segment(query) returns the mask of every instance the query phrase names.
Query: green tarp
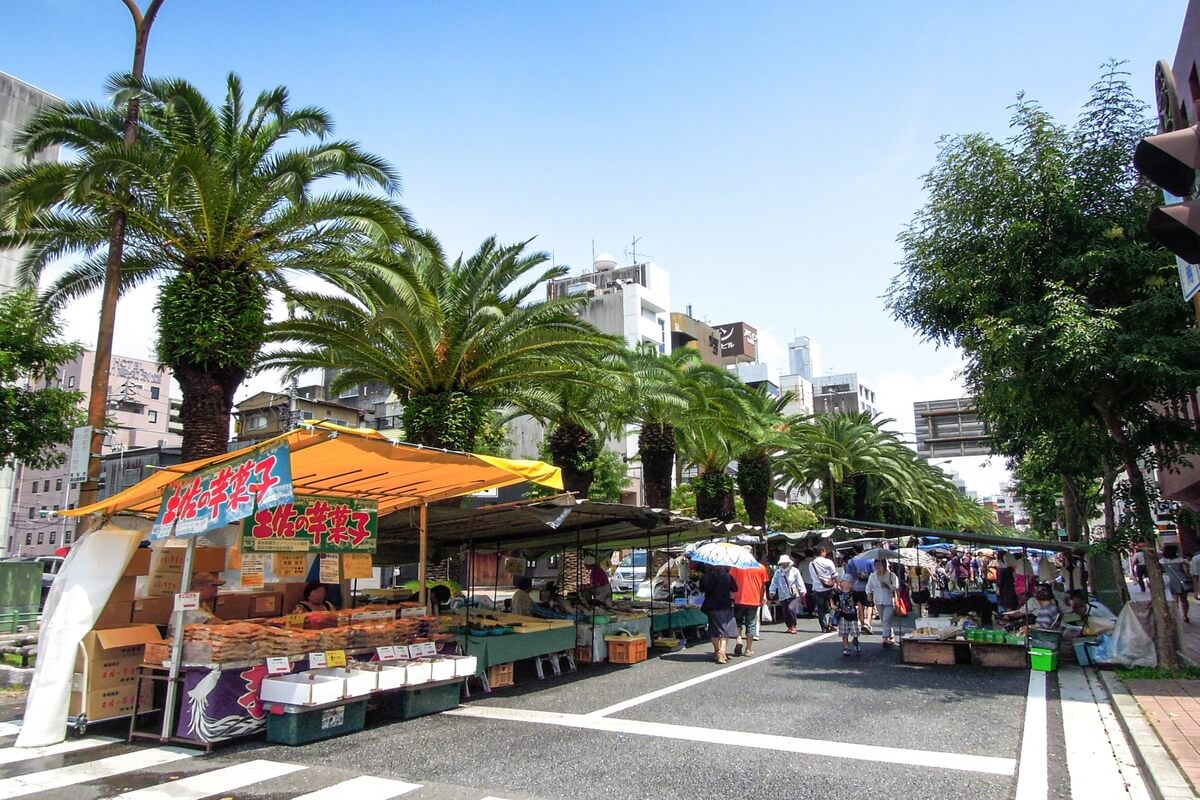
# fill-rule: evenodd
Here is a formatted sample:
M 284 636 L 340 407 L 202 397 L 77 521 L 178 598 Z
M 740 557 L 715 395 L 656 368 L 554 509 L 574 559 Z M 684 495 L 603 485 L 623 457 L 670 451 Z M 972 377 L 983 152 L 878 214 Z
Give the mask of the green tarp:
M 666 610 L 656 611 L 653 617 L 652 630 L 656 633 L 682 628 L 689 628 L 707 624 L 707 616 L 695 606 L 673 608 L 669 612 Z
M 460 644 L 465 655 L 478 657 L 477 672 L 481 675 L 487 667 L 530 658 L 550 653 L 572 650 L 576 645 L 576 627 L 572 626 L 527 633 L 515 633 L 498 636 L 476 636 L 460 635 Z

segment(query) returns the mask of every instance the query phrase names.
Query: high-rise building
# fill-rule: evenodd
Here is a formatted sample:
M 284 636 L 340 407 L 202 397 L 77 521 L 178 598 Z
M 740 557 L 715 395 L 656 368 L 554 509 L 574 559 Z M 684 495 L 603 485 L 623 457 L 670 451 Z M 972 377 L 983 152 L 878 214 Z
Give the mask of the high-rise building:
M 819 372 L 819 350 L 816 344 L 807 336 L 799 336 L 788 344 L 789 374 L 801 376 L 811 382 Z
M 948 400 L 920 401 L 914 403 L 914 421 L 918 456 L 929 459 L 989 455 L 991 451 L 991 442 L 986 424 L 978 416 L 973 398 L 957 398 Z
M 103 455 L 136 449 L 174 447 L 181 444 L 181 437 L 171 432 L 171 374 L 164 366 L 152 361 L 114 356 L 111 362 L 107 415 L 111 426 L 106 434 Z M 44 470 L 23 465 L 17 470 L 9 519 L 11 543 L 9 553 L 22 556 L 51 554 L 58 548 L 73 543 L 76 520 L 57 516 L 57 512 L 73 508 L 78 501 L 79 485 L 70 483 L 69 463 L 65 460 L 60 466 Z M 84 351 L 80 356 L 63 366 L 51 385 L 68 390 L 83 391 L 81 406 L 86 408 L 95 358 L 94 351 Z M 70 447 L 61 446 L 59 452 L 67 456 Z
M 594 260 L 593 271 L 552 281 L 547 284 L 547 294 L 550 299 L 571 295 L 585 295 L 589 301 L 579 314 L 602 332 L 622 336 L 631 348 L 649 344 L 665 354 L 671 352 L 671 337 L 667 334 L 670 323 L 670 298 L 669 275 L 665 270 L 650 261 L 620 268 L 614 257 L 603 253 Z
M 814 377 L 812 381 L 815 414 L 824 414 L 866 412 L 873 414 L 879 413 L 875 392 L 861 382 L 857 373 L 842 373 Z
M 791 393 L 793 397 L 784 410 L 785 415 L 799 415 L 808 416 L 813 414 L 815 410 L 814 403 L 814 388 L 810 380 L 799 374 L 791 374 L 780 376 L 780 388 L 782 392 Z
M 14 146 L 14 139 L 23 127 L 40 111 L 49 104 L 58 101 L 55 97 L 12 76 L 0 72 L 0 169 L 16 166 L 25 162 Z M 17 269 L 23 254 L 22 250 L 0 250 L 0 292 L 13 288 Z M 58 161 L 59 149 L 55 147 L 40 152 L 36 159 L 43 161 Z

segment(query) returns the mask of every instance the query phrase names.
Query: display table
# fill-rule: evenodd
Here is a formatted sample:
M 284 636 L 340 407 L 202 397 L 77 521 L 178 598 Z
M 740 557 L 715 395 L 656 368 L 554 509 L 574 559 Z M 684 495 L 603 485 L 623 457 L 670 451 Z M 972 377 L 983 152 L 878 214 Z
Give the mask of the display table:
M 598 625 L 593 625 L 585 623 L 579 623 L 576 627 L 576 634 L 575 643 L 578 647 L 591 647 L 591 661 L 596 662 L 606 661 L 608 657 L 607 646 L 604 637 L 626 631 L 636 636 L 643 636 L 648 640 L 650 639 L 652 618 L 648 616 L 644 616 Z
M 959 638 L 939 640 L 900 638 L 901 662 L 908 664 L 951 666 L 964 665 L 1004 668 L 1026 668 L 1028 664 L 1025 645 L 969 641 Z
M 669 609 L 665 607 L 653 610 L 652 625 L 653 632 L 657 634 L 676 630 L 699 627 L 707 625 L 707 617 L 697 606 L 674 606 Z
M 488 667 L 554 653 L 572 650 L 576 644 L 576 626 L 572 624 L 566 627 L 556 627 L 538 631 L 491 636 L 459 635 L 461 650 L 464 655 L 477 657 L 477 674 L 484 674 Z

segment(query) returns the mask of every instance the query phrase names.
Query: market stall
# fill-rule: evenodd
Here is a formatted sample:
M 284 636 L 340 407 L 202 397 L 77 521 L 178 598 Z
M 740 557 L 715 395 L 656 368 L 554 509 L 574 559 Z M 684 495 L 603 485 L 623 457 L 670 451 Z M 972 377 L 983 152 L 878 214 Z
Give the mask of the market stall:
M 608 660 L 608 647 L 605 637 L 627 634 L 636 637 L 642 637 L 649 641 L 652 633 L 652 618 L 645 614 L 625 614 L 617 613 L 609 622 L 592 622 L 586 621 L 578 623 L 575 647 L 588 648 L 587 655 L 591 662 L 602 662 Z
M 63 514 L 155 520 L 148 534 L 154 557 L 149 575 L 121 578 L 143 534 L 130 532 L 122 540 L 119 565 L 94 556 L 86 536 L 61 569 L 51 596 L 71 599 L 71 614 L 50 614 L 41 639 L 56 658 L 39 659 L 18 746 L 42 746 L 63 740 L 70 682 L 59 674 L 89 629 L 131 630 L 140 615 L 151 627 L 170 621 L 177 634 L 167 643 L 156 640 L 110 648 L 122 661 L 120 711 L 134 714 L 142 692 L 124 687 L 126 683 L 142 684 L 135 665 L 143 659 L 167 686 L 163 720 L 156 738 L 209 742 L 261 729 L 265 698 L 258 693 L 263 681 L 299 674 L 301 681 L 316 682 L 313 668 L 321 661 L 333 669 L 363 661 L 437 659 L 458 646 L 457 637 L 442 634 L 435 618 L 426 618 L 424 588 L 413 606 L 375 609 L 376 618 L 355 618 L 362 611 L 322 620 L 319 614 L 287 614 L 305 589 L 305 577 L 319 565 L 320 583 L 339 587 L 364 567 L 369 575 L 380 515 L 411 507 L 419 511 L 422 580 L 428 558 L 424 522 L 428 503 L 496 487 L 531 481 L 561 489 L 560 471 L 539 462 L 517 461 L 396 444 L 375 433 L 320 422 L 250 448 L 161 470 L 137 485 L 99 503 Z M 113 595 L 121 580 L 134 580 L 139 594 L 127 600 Z M 193 578 L 200 575 L 211 593 L 188 591 Z M 234 628 L 221 622 L 246 619 Z

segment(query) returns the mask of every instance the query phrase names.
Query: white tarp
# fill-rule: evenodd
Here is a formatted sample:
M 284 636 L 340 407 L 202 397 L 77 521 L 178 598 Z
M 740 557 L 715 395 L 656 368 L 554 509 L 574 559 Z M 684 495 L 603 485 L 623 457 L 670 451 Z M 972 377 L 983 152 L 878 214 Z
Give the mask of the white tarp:
M 108 526 L 87 534 L 71 549 L 48 594 L 39 635 L 36 668 L 30 685 L 22 727 L 16 743 L 16 747 L 42 747 L 58 743 L 65 739 L 73 673 L 80 642 L 93 627 L 142 538 L 141 532 Z

